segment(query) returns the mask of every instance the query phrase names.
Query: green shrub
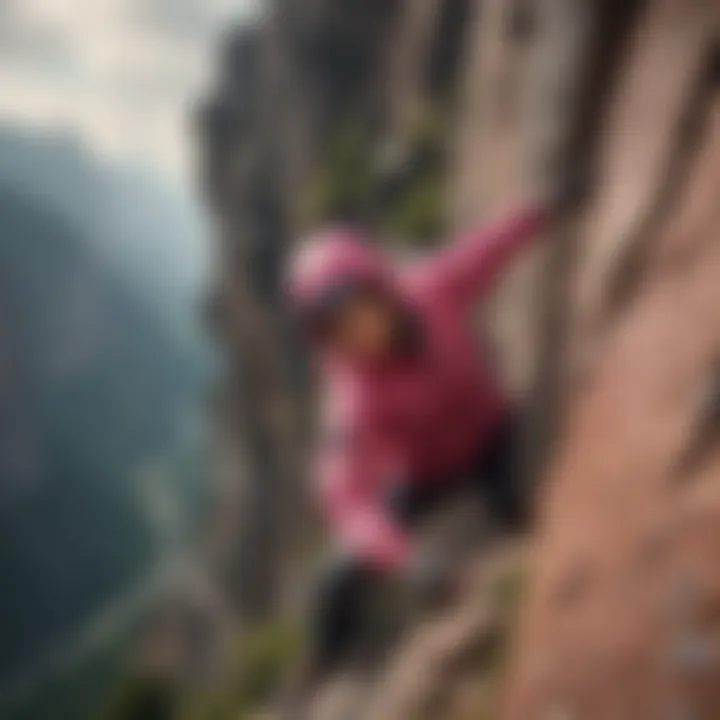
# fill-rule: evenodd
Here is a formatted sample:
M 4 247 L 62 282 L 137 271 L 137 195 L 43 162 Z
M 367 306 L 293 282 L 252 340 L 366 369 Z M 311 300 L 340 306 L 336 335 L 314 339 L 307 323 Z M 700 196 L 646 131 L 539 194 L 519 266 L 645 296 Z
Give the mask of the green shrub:
M 399 167 L 388 168 L 378 161 L 377 148 L 369 131 L 353 121 L 342 123 L 327 143 L 323 159 L 315 175 L 299 193 L 295 215 L 297 227 L 307 229 L 331 221 L 348 221 L 373 224 L 401 241 L 425 244 L 436 239 L 443 233 L 446 223 L 445 190 L 446 126 L 443 113 L 429 106 L 417 115 L 396 142 L 400 156 Z
M 387 228 L 389 233 L 404 241 L 413 241 L 424 245 L 438 240 L 445 227 L 445 210 L 443 184 L 440 178 L 429 177 L 421 180 L 404 194 L 390 211 L 387 220 Z
M 172 720 L 175 716 L 175 701 L 176 697 L 175 688 L 169 683 L 157 678 L 131 675 L 126 679 L 106 710 L 101 715 L 101 720 Z
M 316 175 L 300 193 L 296 215 L 299 226 L 305 228 L 317 225 L 330 220 L 363 220 L 367 215 L 371 207 L 374 182 L 369 137 L 367 133 L 355 123 L 349 122 L 341 126 L 329 141 L 324 158 Z
M 300 635 L 297 627 L 287 622 L 275 621 L 250 632 L 239 641 L 235 660 L 227 676 L 214 690 L 192 700 L 185 716 L 186 720 L 241 720 L 270 700 L 280 686 L 283 676 L 297 655 L 300 647 Z
M 492 589 L 493 596 L 496 604 L 503 612 L 511 616 L 516 612 L 523 594 L 526 588 L 527 580 L 526 570 L 522 567 L 514 567 L 503 573 L 497 579 Z

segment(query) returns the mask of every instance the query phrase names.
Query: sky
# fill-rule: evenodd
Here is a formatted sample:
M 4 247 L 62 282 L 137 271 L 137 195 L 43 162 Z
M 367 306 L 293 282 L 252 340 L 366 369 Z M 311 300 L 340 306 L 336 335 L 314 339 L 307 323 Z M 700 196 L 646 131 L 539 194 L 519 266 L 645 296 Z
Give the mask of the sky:
M 259 0 L 0 0 L 0 122 L 9 122 L 52 133 L 68 131 L 78 136 L 89 149 L 112 161 L 148 166 L 173 182 L 188 183 L 192 166 L 192 145 L 190 133 L 190 109 L 210 80 L 217 38 L 230 23 L 248 18 L 257 10 Z

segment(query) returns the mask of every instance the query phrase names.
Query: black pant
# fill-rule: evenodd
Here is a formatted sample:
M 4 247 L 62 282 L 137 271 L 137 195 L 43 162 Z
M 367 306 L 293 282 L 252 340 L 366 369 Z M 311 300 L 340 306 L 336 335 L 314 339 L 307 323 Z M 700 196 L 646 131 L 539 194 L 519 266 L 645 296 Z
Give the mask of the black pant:
M 460 469 L 450 477 L 428 482 L 404 484 L 393 489 L 387 501 L 389 511 L 395 520 L 410 530 L 429 514 L 460 493 L 470 492 L 481 497 L 486 503 L 494 520 L 508 531 L 519 530 L 526 525 L 528 514 L 524 494 L 519 486 L 515 467 L 520 430 L 520 422 L 512 417 L 502 425 L 490 441 L 483 444 L 482 450 L 470 467 Z M 312 619 L 312 636 L 314 661 L 320 673 L 329 671 L 347 661 L 368 628 L 368 597 L 381 578 L 363 559 L 346 555 L 334 558 L 321 573 Z

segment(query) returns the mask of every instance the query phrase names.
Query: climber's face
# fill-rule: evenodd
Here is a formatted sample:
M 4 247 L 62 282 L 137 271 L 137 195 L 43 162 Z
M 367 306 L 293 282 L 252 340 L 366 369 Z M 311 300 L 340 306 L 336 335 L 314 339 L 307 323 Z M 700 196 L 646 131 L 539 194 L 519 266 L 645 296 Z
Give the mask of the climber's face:
M 345 356 L 362 361 L 376 361 L 392 353 L 395 342 L 397 323 L 397 312 L 391 301 L 380 293 L 365 290 L 353 293 L 335 308 L 328 318 L 324 330 L 324 337 L 328 345 Z

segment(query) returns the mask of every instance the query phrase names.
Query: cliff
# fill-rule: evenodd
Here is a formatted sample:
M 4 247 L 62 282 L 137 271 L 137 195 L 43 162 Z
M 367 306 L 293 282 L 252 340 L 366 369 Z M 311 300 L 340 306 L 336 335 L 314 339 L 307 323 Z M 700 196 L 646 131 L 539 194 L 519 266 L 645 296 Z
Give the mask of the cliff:
M 258 584 L 251 562 L 239 582 L 281 597 L 282 564 L 265 560 L 284 555 L 288 535 L 279 497 L 302 498 L 297 421 L 304 414 L 302 370 L 265 360 L 293 347 L 279 299 L 277 273 L 287 246 L 304 227 L 325 218 L 361 219 L 390 242 L 430 242 L 445 230 L 487 217 L 525 193 L 541 190 L 566 169 L 581 164 L 591 172 L 590 191 L 583 206 L 557 221 L 538 251 L 503 285 L 484 317 L 511 385 L 529 396 L 529 414 L 525 463 L 529 492 L 538 492 L 539 524 L 527 562 L 530 579 L 510 655 L 505 699 L 487 653 L 471 652 L 455 665 L 451 654 L 486 636 L 486 602 L 468 597 L 438 641 L 428 640 L 437 624 L 420 629 L 397 661 L 417 668 L 403 704 L 388 686 L 390 712 L 375 710 L 373 718 L 469 717 L 482 701 L 489 717 L 655 718 L 661 711 L 716 714 L 713 567 L 717 560 L 713 395 L 718 319 L 715 197 L 717 139 L 718 3 L 681 0 L 579 3 L 568 0 L 361 2 L 316 1 L 276 9 L 262 27 L 230 42 L 232 60 L 204 122 L 210 187 L 224 230 L 220 301 L 220 332 L 244 365 L 239 396 L 252 468 L 230 472 L 231 485 L 247 488 L 227 510 L 229 528 L 254 527 L 253 558 L 258 561 L 258 538 L 271 528 L 261 564 L 274 575 Z M 256 447 L 290 448 L 277 457 L 292 457 L 291 470 L 268 466 Z M 232 321 L 249 307 L 260 308 L 264 322 Z M 224 544 L 229 556 L 248 551 L 247 537 Z M 479 699 L 472 694 L 492 674 L 493 689 Z M 436 686 L 445 699 L 416 704 Z M 256 417 L 279 404 L 285 409 L 258 423 Z M 482 580 L 482 597 L 504 605 Z M 463 710 L 455 701 L 463 694 L 471 696 Z M 709 440 L 696 452 L 698 436 Z

